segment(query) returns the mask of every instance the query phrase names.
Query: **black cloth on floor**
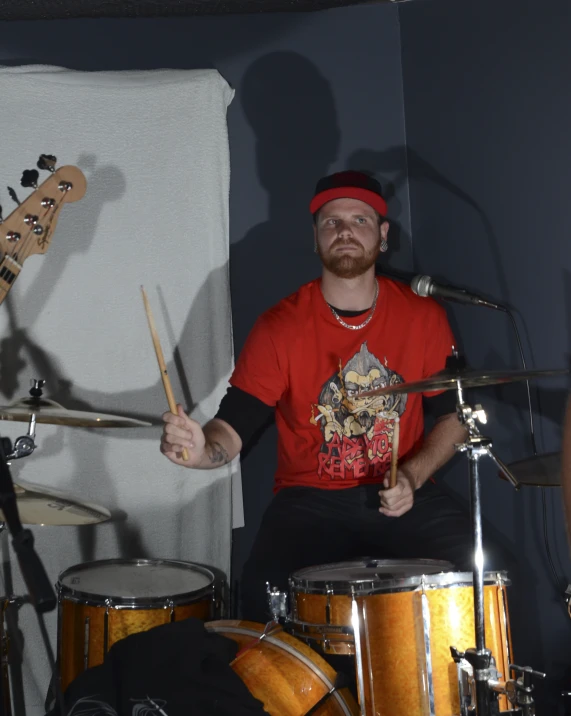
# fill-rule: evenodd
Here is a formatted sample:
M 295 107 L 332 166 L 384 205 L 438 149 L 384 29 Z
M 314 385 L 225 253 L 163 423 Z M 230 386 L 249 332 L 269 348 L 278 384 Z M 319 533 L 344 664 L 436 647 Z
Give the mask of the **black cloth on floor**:
M 143 713 L 147 716 L 250 716 L 266 713 L 261 702 L 254 698 L 242 681 L 229 665 L 237 653 L 238 647 L 234 641 L 216 633 L 207 631 L 201 620 L 191 618 L 156 627 L 146 632 L 136 633 L 115 643 L 108 652 L 103 663 L 82 673 L 69 685 L 64 696 L 67 713 L 89 712 L 89 716 L 131 716 Z M 62 716 L 57 705 L 48 716 Z

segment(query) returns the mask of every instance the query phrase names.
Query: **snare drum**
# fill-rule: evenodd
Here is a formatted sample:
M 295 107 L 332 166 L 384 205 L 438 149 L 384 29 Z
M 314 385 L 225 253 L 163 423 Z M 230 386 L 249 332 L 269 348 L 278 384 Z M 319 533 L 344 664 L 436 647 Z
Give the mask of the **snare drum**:
M 61 684 L 63 690 L 85 669 L 101 664 L 109 648 L 117 641 L 133 633 L 145 631 L 159 625 L 192 617 L 206 620 L 214 617 L 215 578 L 212 572 L 201 566 L 183 561 L 161 560 L 131 560 L 111 559 L 75 565 L 61 573 L 58 583 L 58 650 Z
M 264 710 L 272 716 L 303 716 L 312 712 L 321 716 L 357 716 L 360 712 L 351 694 L 345 689 L 328 694 L 334 687 L 336 674 L 333 668 L 321 657 L 306 645 L 278 628 L 261 638 L 264 631 L 264 625 L 252 622 L 226 620 L 207 623 L 207 629 L 234 640 L 241 648 L 231 665 L 233 669 L 247 686 L 252 695 L 264 704 Z
M 474 603 L 471 573 L 451 572 L 386 577 L 375 580 L 326 581 L 333 576 L 339 577 L 344 565 L 325 565 L 311 575 L 307 569 L 297 573 L 290 579 L 293 602 L 294 632 L 332 653 L 354 653 L 360 698 L 365 714 L 377 716 L 403 716 L 460 715 L 458 668 L 450 653 L 451 645 L 462 651 L 475 646 Z M 486 646 L 491 650 L 502 678 L 509 678 L 509 663 L 513 663 L 506 590 L 508 583 L 506 572 L 484 574 L 484 593 Z M 309 624 L 311 597 L 317 595 L 321 578 L 321 601 L 330 622 Z M 499 698 L 500 712 L 510 709 L 504 696 Z M 311 591 L 303 593 L 300 588 L 304 578 L 307 590 L 311 581 Z

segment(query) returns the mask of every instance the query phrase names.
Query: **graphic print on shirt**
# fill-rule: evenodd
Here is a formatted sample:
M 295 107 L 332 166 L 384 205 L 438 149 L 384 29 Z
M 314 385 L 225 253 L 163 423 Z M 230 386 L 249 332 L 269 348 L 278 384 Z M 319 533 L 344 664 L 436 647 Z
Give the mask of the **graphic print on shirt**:
M 318 457 L 318 475 L 321 479 L 338 480 L 369 479 L 379 481 L 390 467 L 395 418 L 401 416 L 405 412 L 408 395 L 404 394 L 393 394 L 362 397 L 362 393 L 375 389 L 390 386 L 405 381 L 402 377 L 388 367 L 386 359 L 382 361 L 369 351 L 365 341 L 357 353 L 343 366 L 340 361 L 339 371 L 331 376 L 322 387 L 317 404 L 312 406 L 311 424 L 320 426 L 323 440 Z

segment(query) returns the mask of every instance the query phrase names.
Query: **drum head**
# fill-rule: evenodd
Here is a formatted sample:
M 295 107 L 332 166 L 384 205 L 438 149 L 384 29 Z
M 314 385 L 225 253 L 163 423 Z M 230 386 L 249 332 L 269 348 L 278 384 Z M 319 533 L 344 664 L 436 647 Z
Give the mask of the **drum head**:
M 310 590 L 320 592 L 326 587 L 333 590 L 337 593 L 349 593 L 356 590 L 360 592 L 376 591 L 380 584 L 386 581 L 400 580 L 418 576 L 452 571 L 453 566 L 450 562 L 444 561 L 424 559 L 396 560 L 364 559 L 355 561 L 313 566 L 294 572 L 290 579 L 290 583 L 294 590 L 298 588 L 304 591 Z
M 103 560 L 72 566 L 60 575 L 58 586 L 63 597 L 93 603 L 103 603 L 108 600 L 115 604 L 137 605 L 141 602 L 147 604 L 157 601 L 171 600 L 175 603 L 185 600 L 194 595 L 198 596 L 211 588 L 214 583 L 214 574 L 205 568 L 189 562 L 166 560 Z

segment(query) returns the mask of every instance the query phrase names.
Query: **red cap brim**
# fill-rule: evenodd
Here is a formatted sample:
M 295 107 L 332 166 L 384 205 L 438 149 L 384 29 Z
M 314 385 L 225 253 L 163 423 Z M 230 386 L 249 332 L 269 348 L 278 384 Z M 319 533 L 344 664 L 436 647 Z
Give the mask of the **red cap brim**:
M 314 196 L 310 203 L 310 210 L 311 214 L 315 214 L 320 208 L 330 201 L 341 198 L 352 198 L 362 201 L 372 207 L 382 216 L 386 216 L 387 210 L 387 206 L 385 200 L 378 194 L 372 191 L 358 187 L 350 187 L 339 187 L 328 189 Z

